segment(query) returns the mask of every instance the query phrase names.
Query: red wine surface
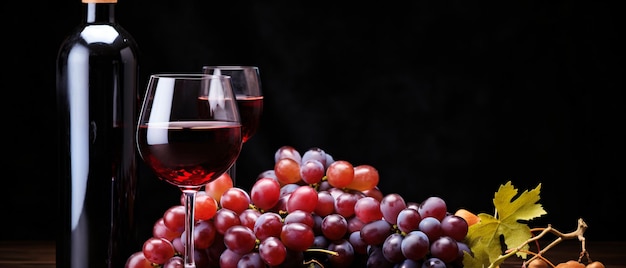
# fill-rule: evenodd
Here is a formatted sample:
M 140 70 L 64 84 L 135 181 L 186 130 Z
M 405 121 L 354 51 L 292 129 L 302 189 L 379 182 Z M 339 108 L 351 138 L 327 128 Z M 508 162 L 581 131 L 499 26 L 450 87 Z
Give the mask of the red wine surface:
M 237 95 L 236 98 L 238 105 L 241 121 L 242 126 L 243 142 L 245 142 L 251 138 L 254 135 L 258 129 L 260 124 L 260 120 L 263 107 L 263 96 L 255 96 Z

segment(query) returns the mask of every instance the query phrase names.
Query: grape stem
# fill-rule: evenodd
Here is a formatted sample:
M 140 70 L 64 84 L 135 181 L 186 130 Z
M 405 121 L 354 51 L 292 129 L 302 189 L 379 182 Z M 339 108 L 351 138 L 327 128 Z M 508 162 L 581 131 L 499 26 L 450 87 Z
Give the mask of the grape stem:
M 519 252 L 526 252 L 523 248 L 529 244 L 535 242 L 550 233 L 557 236 L 552 242 L 535 254 L 533 253 L 531 258 L 525 261 L 523 267 L 526 267 L 529 263 L 535 259 L 540 258 L 545 260 L 542 255 L 555 246 L 564 240 L 577 239 L 581 242 L 581 251 L 579 261 L 579 263 L 584 256 L 591 262 L 586 246 L 584 234 L 588 226 L 582 218 L 578 218 L 577 230 L 567 233 L 563 233 L 554 228 L 549 223 L 547 227 L 535 228 L 531 229 L 531 233 L 541 232 L 534 236 L 515 248 L 513 248 L 506 250 L 504 255 L 501 255 L 488 267 L 495 268 L 494 263 L 501 263 L 505 259 L 518 253 Z
M 313 248 L 306 249 L 306 252 L 319 252 L 335 256 L 338 256 L 339 254 L 337 252 L 329 250 L 314 248 Z

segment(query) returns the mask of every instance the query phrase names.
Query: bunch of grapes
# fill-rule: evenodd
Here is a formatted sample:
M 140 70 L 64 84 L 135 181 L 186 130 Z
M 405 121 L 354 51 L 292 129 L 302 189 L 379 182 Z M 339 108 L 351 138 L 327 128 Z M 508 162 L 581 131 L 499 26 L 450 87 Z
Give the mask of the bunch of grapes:
M 226 174 L 208 184 L 197 195 L 194 217 L 196 221 L 194 232 L 195 249 L 194 254 L 197 267 L 305 267 L 312 264 L 321 267 L 431 267 L 438 268 L 463 267 L 462 260 L 465 252 L 471 252 L 468 246 L 463 242 L 469 227 L 468 221 L 463 217 L 449 212 L 444 200 L 436 196 L 431 196 L 419 202 L 410 201 L 395 193 L 384 194 L 378 187 L 379 177 L 378 171 L 370 165 L 354 165 L 349 161 L 337 160 L 320 148 L 310 148 L 302 154 L 290 146 L 283 146 L 276 151 L 274 156 L 275 164 L 273 168 L 260 173 L 249 192 L 233 186 L 231 178 Z M 170 208 L 154 224 L 152 237 L 145 241 L 142 249 L 128 257 L 126 268 L 151 267 L 171 268 L 185 266 L 181 255 L 184 247 L 184 220 L 185 212 L 181 196 L 181 203 Z

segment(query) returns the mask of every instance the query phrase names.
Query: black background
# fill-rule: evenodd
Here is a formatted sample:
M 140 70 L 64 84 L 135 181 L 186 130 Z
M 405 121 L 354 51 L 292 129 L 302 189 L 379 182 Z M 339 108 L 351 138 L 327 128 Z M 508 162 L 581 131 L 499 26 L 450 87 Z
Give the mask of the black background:
M 419 202 L 431 194 L 445 198 L 450 212 L 460 208 L 493 214 L 493 193 L 508 180 L 522 192 L 541 185 L 541 203 L 548 214 L 533 222 L 542 227 L 549 223 L 563 232 L 573 231 L 580 216 L 589 224 L 588 240 L 625 240 L 626 236 L 620 216 L 625 206 L 625 118 L 623 29 L 617 25 L 622 12 L 610 1 L 504 1 L 482 4 L 471 1 L 416 1 L 372 3 L 310 2 L 263 3 L 259 1 L 122 1 L 118 5 L 117 20 L 134 36 L 141 49 L 142 86 L 151 72 L 200 71 L 202 65 L 235 64 L 259 66 L 266 103 L 260 130 L 244 147 L 238 163 L 238 184 L 248 190 L 258 174 L 273 167 L 274 152 L 282 145 L 291 145 L 302 152 L 311 147 L 320 147 L 335 158 L 376 167 L 381 175 L 380 187 L 385 193 L 398 192 L 408 201 Z M 13 2 L 14 8 L 2 8 L 4 54 L 3 93 L 5 156 L 1 199 L 3 228 L 0 234 L 1 239 L 54 239 L 56 213 L 55 80 L 55 58 L 61 42 L 82 19 L 81 1 L 71 1 Z M 179 191 L 145 172 L 141 183 L 145 186 L 139 195 L 146 235 L 153 221 L 178 200 Z

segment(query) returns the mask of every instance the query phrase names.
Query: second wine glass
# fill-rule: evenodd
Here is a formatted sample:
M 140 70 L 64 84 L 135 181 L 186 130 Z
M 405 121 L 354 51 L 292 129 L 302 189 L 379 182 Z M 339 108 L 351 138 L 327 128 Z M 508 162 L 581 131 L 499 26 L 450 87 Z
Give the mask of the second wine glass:
M 196 193 L 209 182 L 217 178 L 228 170 L 236 160 L 240 153 L 242 145 L 242 139 L 240 118 L 230 81 L 230 77 L 204 74 L 156 74 L 150 76 L 146 93 L 144 97 L 137 128 L 137 145 L 141 157 L 159 178 L 178 187 L 183 192 L 185 208 L 184 267 L 195 268 L 194 251 L 194 209 Z
M 230 76 L 234 94 L 235 94 L 241 118 L 242 130 L 242 142 L 245 143 L 256 133 L 259 128 L 263 109 L 263 96 L 262 92 L 259 68 L 256 66 L 219 65 L 215 66 L 203 66 L 203 74 L 225 75 Z M 236 183 L 236 162 L 229 170 L 229 174 L 234 183 Z

